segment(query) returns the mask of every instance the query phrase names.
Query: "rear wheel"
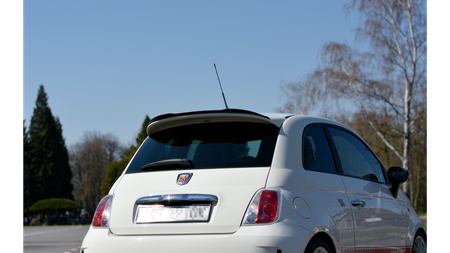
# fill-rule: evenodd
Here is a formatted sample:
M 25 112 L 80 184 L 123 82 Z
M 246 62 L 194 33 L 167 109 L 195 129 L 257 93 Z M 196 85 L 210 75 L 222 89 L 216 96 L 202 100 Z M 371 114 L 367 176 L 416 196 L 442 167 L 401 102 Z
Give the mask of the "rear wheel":
M 422 231 L 418 231 L 414 240 L 412 251 L 412 253 L 426 253 L 427 251 L 426 242 L 426 238 L 423 232 Z
M 319 238 L 311 242 L 307 248 L 308 249 L 304 252 L 307 253 L 332 253 L 331 249 L 325 241 Z

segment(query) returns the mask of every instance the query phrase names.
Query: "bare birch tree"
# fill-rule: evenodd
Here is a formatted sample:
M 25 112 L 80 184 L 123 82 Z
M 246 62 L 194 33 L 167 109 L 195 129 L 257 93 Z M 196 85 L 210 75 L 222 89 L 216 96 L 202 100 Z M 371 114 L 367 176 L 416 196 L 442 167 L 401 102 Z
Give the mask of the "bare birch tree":
M 283 106 L 276 109 L 277 112 L 288 113 L 293 113 L 306 115 L 310 114 L 314 110 L 318 111 L 325 110 L 322 100 L 326 97 L 325 88 L 322 81 L 318 79 L 321 76 L 315 76 L 314 73 L 308 73 L 302 78 L 296 82 L 289 81 L 291 82 L 282 81 L 281 86 L 282 93 L 282 97 L 285 97 L 287 100 Z
M 73 175 L 72 180 L 74 199 L 82 202 L 85 210 L 93 214 L 98 203 L 103 196 L 101 196 L 101 184 L 106 172 L 106 170 L 110 163 L 118 159 L 121 152 L 121 148 L 118 141 L 117 137 L 111 134 L 102 134 L 98 132 L 85 132 L 80 142 L 70 146 L 69 155 L 70 163 Z
M 384 143 L 399 159 L 405 168 L 411 169 L 410 160 L 411 135 L 416 130 L 415 123 L 419 113 L 426 105 L 426 55 L 427 49 L 426 2 L 421 0 L 353 0 L 351 4 L 345 6 L 348 11 L 355 9 L 360 13 L 364 21 L 362 26 L 357 29 L 356 39 L 369 42 L 369 52 L 361 53 L 345 44 L 331 42 L 325 45 L 322 52 L 323 67 L 315 72 L 323 77 L 327 85 L 327 90 L 339 99 L 350 99 L 356 103 L 373 130 Z M 389 139 L 380 129 L 378 122 L 369 116 L 375 112 L 392 116 L 391 131 L 397 133 L 401 141 L 401 146 L 394 144 L 395 140 Z M 408 183 L 403 183 L 403 191 L 412 198 L 413 194 Z

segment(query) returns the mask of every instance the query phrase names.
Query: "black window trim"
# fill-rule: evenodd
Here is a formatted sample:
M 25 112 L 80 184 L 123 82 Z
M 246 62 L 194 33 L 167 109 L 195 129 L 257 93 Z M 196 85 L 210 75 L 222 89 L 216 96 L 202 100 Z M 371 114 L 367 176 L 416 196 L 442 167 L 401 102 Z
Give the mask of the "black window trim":
M 322 129 L 325 135 L 325 139 L 327 140 L 328 147 L 332 149 L 332 145 L 331 145 L 329 140 L 328 139 L 327 131 L 324 128 L 323 124 L 321 123 L 313 123 L 306 126 L 303 131 L 302 136 L 301 146 L 302 152 L 301 157 L 302 155 L 302 166 L 304 170 L 310 171 L 324 173 L 331 174 L 335 174 L 339 175 L 341 174 L 339 171 L 338 166 L 336 162 L 336 158 L 334 152 L 333 154 L 333 150 L 330 150 L 334 165 L 335 172 L 321 171 L 314 170 L 305 168 L 304 161 L 304 149 L 303 147 L 305 139 L 305 134 L 308 129 L 314 127 L 320 126 Z M 337 159 L 339 159 L 338 156 Z
M 387 185 L 391 185 L 391 184 L 388 179 L 387 175 L 387 171 L 383 164 L 375 153 L 371 148 L 371 147 L 367 145 L 365 141 L 364 141 L 359 137 L 347 129 L 344 128 L 336 125 L 324 123 L 322 123 L 322 127 L 323 127 L 331 149 L 336 167 L 340 175 L 343 176 L 355 178 L 360 179 L 371 182 Z M 383 173 L 385 182 L 381 182 L 368 179 L 369 178 L 365 178 L 349 175 L 344 173 L 342 167 L 335 145 L 331 137 L 331 135 L 328 129 L 329 128 L 334 128 L 345 132 L 353 136 L 363 144 L 372 154 L 377 160 L 381 166 L 382 172 Z

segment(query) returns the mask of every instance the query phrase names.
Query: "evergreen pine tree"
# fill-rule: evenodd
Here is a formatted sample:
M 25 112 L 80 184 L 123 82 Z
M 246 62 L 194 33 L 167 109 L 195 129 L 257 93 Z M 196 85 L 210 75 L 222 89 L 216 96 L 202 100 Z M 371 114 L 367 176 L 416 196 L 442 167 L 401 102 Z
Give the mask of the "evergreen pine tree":
M 68 157 L 68 153 L 62 133 L 62 127 L 58 118 L 54 118 L 47 102 L 48 100 L 47 95 L 42 84 L 40 86 L 29 128 L 29 132 L 30 150 L 31 156 L 29 169 L 30 173 L 37 176 L 36 188 L 37 200 L 49 198 L 64 198 L 73 199 L 72 195 L 71 174 Z
M 28 216 L 28 213 L 30 205 L 37 201 L 36 189 L 37 183 L 37 178 L 36 173 L 33 173 L 30 168 L 31 162 L 31 147 L 29 138 L 29 134 L 25 125 L 25 119 L 23 122 L 23 173 L 24 177 L 23 194 L 23 199 L 24 215 Z
M 141 126 L 140 132 L 136 138 L 136 143 L 138 148 L 140 146 L 147 136 L 147 128 L 151 120 L 150 119 L 148 115 L 147 114 Z

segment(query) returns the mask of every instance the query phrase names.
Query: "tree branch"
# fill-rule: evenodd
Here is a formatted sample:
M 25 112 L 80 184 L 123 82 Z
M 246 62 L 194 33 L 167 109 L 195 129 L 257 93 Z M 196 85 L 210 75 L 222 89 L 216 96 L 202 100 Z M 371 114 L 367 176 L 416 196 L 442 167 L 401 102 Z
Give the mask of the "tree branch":
M 354 83 L 351 78 L 350 74 L 343 64 L 341 64 L 341 68 L 343 72 L 347 75 L 349 80 L 347 85 L 351 90 L 354 96 L 354 98 L 358 104 L 362 111 L 364 116 L 368 121 L 370 125 L 375 131 L 376 133 L 386 145 L 390 149 L 403 161 L 404 157 L 396 150 L 394 146 L 390 144 L 390 143 L 384 136 L 370 119 L 364 106 L 359 99 L 357 90 Z M 346 63 L 348 64 L 348 60 L 349 59 L 345 58 Z

